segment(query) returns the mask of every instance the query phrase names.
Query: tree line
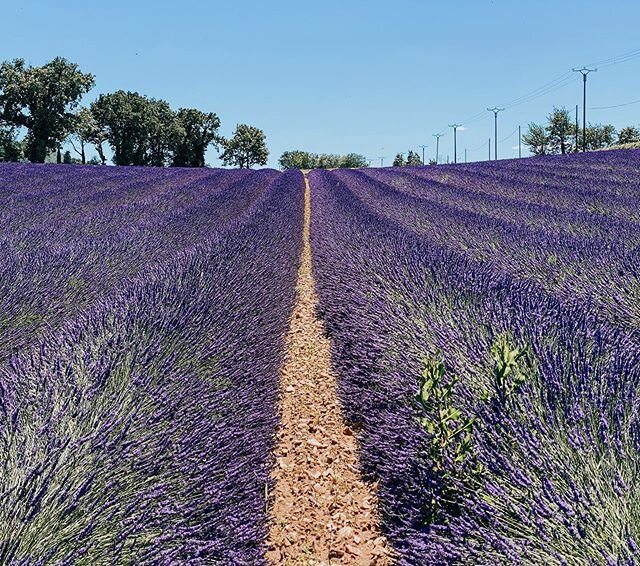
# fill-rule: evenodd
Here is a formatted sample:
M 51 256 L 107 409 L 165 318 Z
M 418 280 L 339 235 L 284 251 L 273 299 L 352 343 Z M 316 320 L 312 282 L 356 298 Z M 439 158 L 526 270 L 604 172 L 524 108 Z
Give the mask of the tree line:
M 368 160 L 362 155 L 354 153 L 350 153 L 345 155 L 329 154 L 320 154 L 308 152 L 300 150 L 284 151 L 279 160 L 279 163 L 282 169 L 301 169 L 305 170 L 318 169 L 353 168 L 368 167 Z
M 413 151 L 414 150 L 409 150 L 406 159 L 403 153 L 398 153 L 395 157 L 393 163 L 393 167 L 412 166 L 419 166 L 423 165 L 422 161 L 418 153 Z
M 554 108 L 552 112 L 548 115 L 546 124 L 529 123 L 528 130 L 523 136 L 522 140 L 534 155 L 565 154 L 580 151 L 583 146 L 583 131 L 575 122 L 566 108 Z M 586 150 L 594 150 L 626 144 L 640 142 L 640 129 L 634 126 L 623 127 L 618 133 L 611 124 L 589 124 L 585 129 L 584 137 Z
M 22 58 L 0 64 L 0 162 L 25 160 L 42 164 L 52 152 L 56 154 L 58 162 L 99 163 L 106 164 L 105 143 L 112 149 L 114 165 L 205 167 L 205 152 L 211 146 L 217 149 L 224 164 L 241 167 L 266 164 L 269 155 L 263 130 L 244 124 L 238 124 L 232 137 L 226 138 L 219 134 L 220 120 L 216 114 L 192 108 L 180 108 L 175 112 L 166 101 L 123 90 L 101 95 L 87 107 L 81 106 L 81 98 L 95 86 L 95 76 L 81 71 L 78 65 L 59 57 L 41 67 L 27 66 Z M 74 159 L 68 150 L 62 158 L 62 144 L 69 142 L 78 157 Z M 99 158 L 87 161 L 87 146 L 94 146 Z

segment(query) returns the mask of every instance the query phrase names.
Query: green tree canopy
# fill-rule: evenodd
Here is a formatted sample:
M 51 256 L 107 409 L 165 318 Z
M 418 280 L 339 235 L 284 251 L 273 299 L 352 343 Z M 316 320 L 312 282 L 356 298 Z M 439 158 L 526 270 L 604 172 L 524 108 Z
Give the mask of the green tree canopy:
M 317 155 L 305 151 L 297 150 L 290 151 L 285 151 L 279 159 L 279 164 L 282 169 L 300 169 L 307 170 L 316 168 L 317 160 Z
M 104 133 L 97 124 L 93 115 L 89 109 L 85 108 L 81 108 L 75 116 L 73 127 L 68 140 L 71 144 L 74 150 L 79 155 L 82 164 L 86 164 L 86 144 L 93 144 L 96 148 L 103 165 L 106 161 L 102 144 L 106 141 L 106 137 Z
M 364 156 L 354 153 L 350 153 L 345 155 L 329 154 L 317 154 L 298 150 L 293 151 L 287 151 L 282 154 L 279 160 L 280 168 L 287 169 L 315 169 L 324 168 L 328 169 L 335 168 L 359 168 L 368 166 L 367 160 Z
M 73 128 L 74 118 L 73 110 L 77 107 L 82 96 L 94 86 L 94 77 L 90 74 L 82 73 L 77 65 L 59 57 L 41 67 L 28 67 L 23 59 L 17 59 L 0 64 L 0 115 L 4 121 L 14 126 L 26 128 L 25 152 L 28 159 L 33 162 L 44 162 L 49 150 L 57 149 Z
M 565 154 L 573 151 L 576 147 L 576 131 L 575 124 L 572 120 L 568 111 L 564 108 L 554 108 L 552 113 L 548 117 L 548 124 L 546 128 L 547 134 L 547 153 L 556 154 Z
M 544 155 L 548 153 L 549 145 L 547 133 L 544 126 L 534 123 L 529 123 L 528 130 L 522 137 L 522 142 L 527 146 L 534 155 Z
M 175 113 L 171 109 L 167 102 L 146 97 L 136 92 L 119 91 L 101 95 L 90 107 L 98 131 L 106 138 L 114 153 L 113 162 L 117 165 L 143 165 L 164 166 L 170 162 L 173 145 L 179 131 Z
M 368 166 L 368 162 L 366 158 L 362 155 L 354 153 L 350 153 L 341 157 L 340 163 L 340 167 L 345 168 L 362 168 Z
M 186 167 L 205 167 L 205 154 L 209 145 L 218 141 L 217 131 L 220 126 L 220 121 L 217 115 L 213 113 L 205 113 L 196 109 L 189 109 L 181 108 L 176 115 L 177 127 L 174 140 L 172 165 Z
M 592 150 L 599 149 L 611 146 L 615 143 L 616 135 L 617 133 L 613 125 L 606 124 L 604 125 L 600 124 L 590 125 L 586 129 L 586 150 Z M 579 141 L 580 147 L 582 147 L 582 133 L 580 130 Z
M 224 150 L 220 157 L 225 165 L 232 165 L 242 168 L 249 168 L 253 165 L 266 165 L 269 153 L 266 144 L 266 137 L 263 131 L 257 128 L 244 124 L 239 124 L 232 137 L 228 139 L 223 139 L 221 143 Z
M 418 154 L 418 153 L 411 150 L 408 151 L 406 162 L 406 165 L 411 166 L 421 166 L 422 164 L 422 160 Z
M 622 128 L 618 134 L 617 144 L 624 144 L 631 143 L 640 142 L 640 128 L 632 126 L 628 126 L 623 128 Z
M 17 128 L 0 124 L 0 162 L 13 162 L 20 161 L 23 156 L 23 150 L 22 145 L 17 138 Z
M 395 157 L 393 162 L 393 166 L 396 167 L 401 167 L 406 165 L 406 162 L 402 153 L 398 153 Z

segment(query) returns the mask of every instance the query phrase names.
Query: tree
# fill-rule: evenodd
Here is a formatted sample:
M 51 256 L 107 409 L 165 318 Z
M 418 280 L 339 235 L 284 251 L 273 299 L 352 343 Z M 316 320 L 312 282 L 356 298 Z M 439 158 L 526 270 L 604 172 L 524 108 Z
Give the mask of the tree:
M 229 139 L 223 139 L 221 143 L 224 150 L 220 157 L 225 165 L 234 165 L 241 168 L 249 168 L 253 165 L 266 165 L 269 153 L 266 144 L 266 137 L 263 131 L 257 128 L 243 124 L 239 124 L 236 129 L 233 136 Z
M 617 144 L 624 144 L 631 143 L 640 142 L 640 129 L 636 127 L 632 126 L 628 126 L 621 129 L 618 135 Z
M 572 120 L 568 111 L 564 108 L 554 108 L 553 112 L 548 117 L 548 124 L 546 128 L 547 134 L 547 153 L 555 154 L 559 153 L 564 155 L 577 147 L 576 132 L 575 124 Z
M 587 150 L 594 150 L 608 147 L 614 144 L 616 133 L 614 126 L 610 125 L 605 125 L 598 124 L 594 125 L 589 125 L 586 129 L 586 146 Z
M 16 128 L 9 126 L 0 124 L 0 162 L 14 162 L 19 161 L 23 158 L 22 144 L 17 139 L 17 133 Z
M 279 159 L 279 164 L 282 169 L 298 169 L 307 170 L 316 168 L 317 159 L 317 155 L 307 152 L 299 150 L 295 150 L 291 151 L 285 151 Z
M 91 112 L 99 128 L 104 131 L 108 142 L 114 152 L 113 161 L 115 165 L 141 165 L 145 164 L 147 132 L 144 120 L 144 110 L 146 106 L 146 99 L 137 93 L 131 92 L 118 91 L 110 94 L 102 94 L 91 106 Z
M 82 73 L 77 65 L 59 57 L 41 67 L 27 67 L 23 58 L 5 62 L 0 67 L 0 115 L 5 122 L 18 127 L 24 127 L 28 130 L 25 142 L 25 152 L 28 159 L 33 162 L 44 162 L 49 150 L 56 150 L 72 129 L 74 117 L 73 110 L 77 107 L 82 96 L 94 86 L 94 77 L 90 74 Z
M 398 153 L 395 157 L 393 163 L 394 168 L 395 167 L 399 167 L 407 165 L 406 164 L 404 157 L 402 153 Z
M 368 163 L 367 159 L 363 156 L 359 154 L 354 153 L 350 153 L 341 157 L 339 166 L 342 168 L 360 168 L 367 167 Z
M 173 146 L 176 139 L 178 138 L 180 130 L 176 120 L 176 115 L 165 100 L 147 99 L 144 118 L 147 131 L 147 147 L 146 164 L 153 166 L 160 167 L 170 164 Z
M 530 151 L 535 155 L 544 155 L 548 152 L 549 142 L 545 127 L 531 122 L 528 127 L 528 131 L 523 135 L 522 140 L 525 145 L 529 147 Z
M 205 113 L 196 109 L 190 109 L 180 108 L 176 115 L 176 128 L 174 135 L 172 166 L 191 167 L 205 167 L 205 152 L 212 143 L 217 145 L 218 138 L 217 131 L 220 126 L 220 121 L 216 113 Z
M 409 150 L 406 161 L 406 165 L 411 166 L 420 166 L 422 165 L 422 161 L 418 153 L 411 150 Z
M 340 156 L 336 154 L 319 154 L 316 158 L 315 168 L 326 169 L 333 169 L 340 168 L 341 160 Z
M 293 151 L 287 151 L 283 153 L 279 160 L 280 166 L 284 169 L 306 169 L 329 168 L 351 168 L 368 167 L 367 159 L 363 156 L 355 153 L 350 153 L 342 156 L 334 154 L 317 154 L 297 150 Z
M 89 142 L 95 146 L 104 165 L 106 161 L 102 145 L 107 138 L 97 124 L 90 110 L 86 108 L 81 108 L 75 116 L 73 127 L 68 140 L 71 144 L 74 151 L 80 156 L 80 160 L 83 165 L 86 164 L 86 146 Z
M 178 127 L 175 114 L 165 101 L 148 98 L 135 92 L 118 91 L 114 93 L 100 95 L 91 106 L 91 112 L 97 126 L 97 131 L 102 133 L 114 151 L 113 162 L 117 165 L 146 165 L 163 166 L 169 163 L 172 149 Z

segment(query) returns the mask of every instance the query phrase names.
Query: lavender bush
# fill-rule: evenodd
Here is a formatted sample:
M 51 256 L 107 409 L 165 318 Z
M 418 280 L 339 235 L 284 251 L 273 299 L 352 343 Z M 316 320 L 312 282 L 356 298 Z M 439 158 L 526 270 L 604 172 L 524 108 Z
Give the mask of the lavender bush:
M 277 417 L 278 371 L 284 352 L 284 338 L 293 304 L 302 228 L 302 175 L 298 172 L 245 172 L 4 166 L 0 170 L 3 224 L 0 308 L 4 322 L 0 327 L 0 562 L 12 564 L 130 563 L 155 564 L 262 564 L 266 531 L 265 494 Z
M 638 245 L 638 152 L 627 151 L 460 166 L 366 171 L 312 171 L 312 244 L 321 310 L 332 339 L 343 407 L 350 422 L 359 427 L 363 473 L 379 483 L 383 525 L 403 564 L 640 564 L 640 487 L 637 464 L 640 450 L 640 385 Z

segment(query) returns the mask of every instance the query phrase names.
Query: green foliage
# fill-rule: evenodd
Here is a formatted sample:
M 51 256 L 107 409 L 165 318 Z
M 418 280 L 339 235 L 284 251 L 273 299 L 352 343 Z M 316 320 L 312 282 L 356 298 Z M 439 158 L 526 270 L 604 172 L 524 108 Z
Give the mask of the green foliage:
M 167 102 L 146 97 L 135 92 L 118 91 L 114 93 L 101 95 L 91 106 L 91 112 L 96 127 L 95 131 L 96 139 L 105 138 L 112 147 L 114 154 L 113 160 L 116 165 L 140 165 L 163 166 L 170 162 L 173 143 L 180 133 L 176 117 Z
M 493 374 L 494 384 L 498 399 L 503 403 L 513 395 L 518 392 L 521 388 L 530 378 L 534 370 L 528 348 L 524 347 L 514 346 L 511 343 L 511 339 L 508 333 L 500 333 L 494 342 L 491 349 L 491 355 L 493 363 Z
M 572 121 L 568 111 L 564 108 L 554 108 L 552 113 L 547 116 L 547 126 L 531 123 L 529 124 L 528 131 L 524 134 L 522 139 L 524 144 L 529 147 L 530 151 L 535 155 L 556 154 L 565 154 L 575 150 L 576 144 L 576 130 L 575 125 Z
M 72 130 L 74 121 L 73 111 L 78 105 L 82 95 L 88 92 L 94 85 L 94 75 L 82 73 L 77 65 L 59 57 L 41 67 L 28 67 L 23 59 L 17 59 L 0 64 L 0 118 L 14 127 L 26 127 L 25 151 L 26 157 L 33 162 L 44 162 L 48 151 L 57 149 Z
M 615 143 L 615 139 L 617 133 L 615 129 L 612 125 L 607 125 L 598 124 L 594 125 L 589 125 L 586 129 L 586 150 L 593 150 L 605 148 L 611 146 Z M 582 148 L 582 133 L 580 130 L 579 135 L 579 147 Z
M 16 128 L 9 126 L 3 126 L 0 123 L 0 162 L 15 162 L 20 161 L 23 157 L 23 148 L 21 143 L 17 139 L 16 132 Z
M 315 168 L 317 156 L 318 155 L 299 150 L 293 150 L 291 151 L 285 151 L 279 159 L 279 164 L 282 169 L 298 169 L 307 170 Z
M 472 454 L 472 430 L 474 418 L 463 414 L 461 410 L 452 406 L 452 396 L 458 380 L 454 377 L 445 379 L 446 369 L 443 360 L 424 359 L 422 372 L 419 379 L 419 389 L 416 398 L 421 407 L 424 416 L 419 418 L 419 422 L 431 438 L 430 453 L 436 472 L 449 472 L 449 461 L 456 465 L 462 465 Z
M 422 166 L 422 161 L 418 153 L 411 150 L 407 151 L 407 155 L 406 160 L 403 153 L 398 153 L 395 157 L 393 163 L 393 167 L 412 166 Z
M 530 123 L 528 127 L 528 131 L 523 135 L 522 140 L 525 145 L 529 147 L 530 151 L 535 155 L 545 155 L 548 151 L 548 140 L 545 127 L 541 125 L 533 123 Z
M 408 166 L 421 166 L 422 164 L 422 160 L 417 152 L 415 152 L 411 150 L 409 150 L 407 155 L 406 164 Z
M 180 108 L 176 115 L 177 128 L 175 132 L 172 166 L 191 167 L 205 167 L 205 154 L 208 146 L 218 140 L 217 131 L 220 126 L 220 121 L 217 115 L 213 113 L 205 113 L 196 109 Z
M 548 123 L 546 127 L 547 137 L 547 153 L 552 154 L 567 154 L 574 150 L 576 146 L 576 132 L 575 123 L 565 108 L 554 108 L 553 112 L 547 117 Z
M 366 158 L 360 154 L 350 153 L 342 156 L 335 154 L 319 154 L 298 150 L 284 152 L 279 159 L 279 163 L 282 169 L 301 169 L 305 170 L 316 169 L 357 168 L 367 167 L 368 163 Z
M 232 165 L 242 168 L 249 168 L 253 165 L 266 165 L 269 153 L 266 144 L 266 137 L 263 131 L 257 128 L 240 123 L 237 127 L 232 137 L 228 139 L 223 139 L 221 143 L 224 150 L 220 157 L 225 165 Z
M 341 157 L 339 167 L 344 168 L 362 168 L 368 166 L 368 162 L 366 158 L 362 155 L 354 153 L 350 153 Z
M 553 112 L 547 116 L 547 125 L 542 125 L 530 123 L 527 131 L 523 136 L 523 142 L 534 155 L 557 154 L 564 154 L 581 150 L 583 146 L 582 139 L 582 130 L 579 126 L 576 131 L 576 126 L 569 113 L 565 108 L 554 108 Z M 609 147 L 615 143 L 616 129 L 610 124 L 589 124 L 586 129 L 586 150 L 594 150 Z M 622 130 L 620 135 L 625 139 L 631 139 L 635 135 L 640 133 L 637 129 L 630 127 Z
M 89 108 L 81 108 L 77 113 L 75 117 L 74 126 L 69 140 L 76 152 L 80 155 L 82 163 L 86 164 L 86 156 L 85 147 L 87 143 L 93 144 L 97 150 L 101 164 L 106 164 L 106 158 L 104 152 L 103 145 L 107 140 L 107 136 L 105 131 L 97 122 L 94 115 Z M 74 141 L 78 142 L 80 149 L 76 148 Z
M 640 142 L 640 128 L 633 126 L 629 126 L 622 128 L 618 134 L 617 144 L 620 145 L 632 143 L 636 143 Z
M 439 490 L 433 493 L 424 511 L 425 515 L 424 519 L 427 524 L 438 522 L 443 511 L 456 514 L 460 513 L 460 502 L 463 491 L 476 485 L 483 471 L 474 453 L 473 432 L 474 416 L 468 415 L 453 405 L 453 396 L 458 379 L 454 377 L 447 378 L 445 365 L 442 359 L 424 358 L 423 369 L 419 378 L 419 389 L 415 398 L 419 405 L 421 414 L 418 420 L 429 437 L 429 447 L 427 455 L 432 463 L 434 473 L 440 480 Z

